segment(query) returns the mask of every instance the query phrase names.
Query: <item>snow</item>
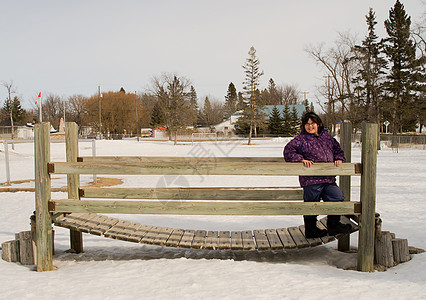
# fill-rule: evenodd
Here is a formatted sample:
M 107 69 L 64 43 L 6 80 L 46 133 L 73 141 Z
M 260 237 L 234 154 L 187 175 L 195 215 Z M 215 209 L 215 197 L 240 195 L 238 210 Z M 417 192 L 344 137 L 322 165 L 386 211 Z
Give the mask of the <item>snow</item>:
M 426 299 L 426 253 L 413 255 L 412 260 L 382 272 L 366 273 L 348 270 L 356 266 L 357 254 L 337 252 L 335 242 L 309 249 L 264 252 L 220 251 L 178 249 L 137 244 L 84 234 L 84 253 L 72 254 L 64 252 L 69 248 L 69 230 L 56 227 L 54 265 L 59 268 L 55 271 L 38 273 L 33 271 L 34 266 L 25 266 L 0 260 L 0 299 L 173 299 L 344 299 L 386 298 L 391 299 Z M 383 229 L 396 233 L 397 237 L 407 238 L 410 246 L 426 249 L 425 227 L 426 215 L 426 174 L 425 169 L 426 151 L 417 149 L 399 149 L 398 153 L 384 147 L 378 153 L 377 209 L 383 221 Z M 148 140 L 96 141 L 96 155 L 193 156 L 282 156 L 282 149 L 288 139 L 255 140 L 255 145 L 247 146 L 246 141 L 191 143 L 174 145 L 169 142 Z M 287 227 L 302 224 L 302 216 L 231 216 L 187 216 L 113 215 L 120 218 L 145 224 L 192 229 L 221 230 L 238 230 Z M 253 176 L 193 176 L 110 176 L 123 179 L 122 187 L 143 187 L 180 185 L 203 186 L 294 186 L 298 184 L 297 177 L 268 177 L 263 179 Z M 17 232 L 29 230 L 29 218 L 34 210 L 34 194 L 30 192 L 5 193 L 0 192 L 0 242 L 11 240 Z M 11 175 L 12 187 L 34 187 L 33 144 L 15 144 L 15 150 L 9 149 Z M 65 147 L 63 143 L 51 143 L 51 161 L 65 161 Z M 6 182 L 4 150 L 0 145 L 0 183 Z M 79 143 L 80 156 L 90 156 L 92 152 L 92 143 Z M 53 175 L 52 187 L 66 186 L 65 176 Z M 352 199 L 359 199 L 359 177 L 353 177 Z M 352 150 L 352 162 L 360 162 L 360 148 L 354 143 Z M 357 249 L 357 233 L 351 236 L 351 248 Z M 80 176 L 83 186 L 92 180 L 92 176 Z M 52 198 L 66 198 L 66 193 L 52 193 Z

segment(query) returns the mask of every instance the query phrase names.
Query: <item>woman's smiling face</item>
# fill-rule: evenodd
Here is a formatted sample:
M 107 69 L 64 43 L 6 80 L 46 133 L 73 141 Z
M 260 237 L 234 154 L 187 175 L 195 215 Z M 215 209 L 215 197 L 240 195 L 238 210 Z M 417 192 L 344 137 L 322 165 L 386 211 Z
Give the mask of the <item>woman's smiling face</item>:
M 318 124 L 312 121 L 313 120 L 309 118 L 307 123 L 306 123 L 304 127 L 306 132 L 308 132 L 310 134 L 318 134 Z

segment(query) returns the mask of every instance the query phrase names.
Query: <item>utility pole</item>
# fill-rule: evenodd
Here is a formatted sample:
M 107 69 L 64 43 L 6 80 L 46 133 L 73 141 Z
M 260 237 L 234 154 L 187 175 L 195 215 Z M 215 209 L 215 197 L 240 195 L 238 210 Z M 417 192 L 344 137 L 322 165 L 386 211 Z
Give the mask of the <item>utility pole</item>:
M 140 133 L 139 129 L 138 116 L 138 104 L 137 97 L 137 93 L 135 90 L 135 101 L 136 113 L 136 117 L 137 133 L 137 141 L 139 141 L 139 137 Z
M 304 103 L 306 110 L 308 106 L 307 103 L 307 94 L 310 92 L 305 91 L 303 92 L 304 96 Z
M 102 133 L 101 116 L 101 88 L 99 84 L 98 89 L 98 96 L 99 112 L 99 138 L 102 139 Z

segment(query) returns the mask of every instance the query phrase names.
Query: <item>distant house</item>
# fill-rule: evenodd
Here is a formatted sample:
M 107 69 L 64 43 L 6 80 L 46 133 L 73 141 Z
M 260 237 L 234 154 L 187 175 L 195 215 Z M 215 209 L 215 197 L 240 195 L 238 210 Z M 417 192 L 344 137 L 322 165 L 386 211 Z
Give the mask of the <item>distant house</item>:
M 152 130 L 152 137 L 156 139 L 167 139 L 168 137 L 167 129 L 165 127 L 161 126 L 158 127 Z
M 212 126 L 216 132 L 221 133 L 226 136 L 232 135 L 234 132 L 236 124 L 239 118 L 243 116 L 243 110 L 234 113 L 228 118 L 217 124 Z M 286 105 L 264 105 L 260 111 L 265 114 L 265 119 L 268 123 L 272 110 L 276 106 L 282 117 L 285 106 Z M 289 105 L 290 114 L 295 106 L 297 113 L 297 115 L 300 119 L 306 107 L 302 104 L 297 104 L 295 105 Z
M 15 123 L 14 121 L 14 138 L 17 139 L 32 139 L 34 136 L 34 129 L 32 124 L 31 123 L 25 124 Z M 12 128 L 10 120 L 6 120 L 1 122 L 0 123 L 0 139 L 11 139 L 12 135 Z

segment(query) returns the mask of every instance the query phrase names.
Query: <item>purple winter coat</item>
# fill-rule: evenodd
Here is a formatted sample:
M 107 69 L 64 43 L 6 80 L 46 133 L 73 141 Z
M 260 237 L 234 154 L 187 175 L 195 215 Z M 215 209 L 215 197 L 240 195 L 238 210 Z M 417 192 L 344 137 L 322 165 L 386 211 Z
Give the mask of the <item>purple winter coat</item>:
M 283 152 L 285 161 L 288 162 L 301 162 L 303 159 L 315 162 L 333 162 L 337 160 L 345 161 L 344 153 L 336 139 L 331 136 L 327 130 L 322 127 L 319 130 L 319 135 L 308 134 L 303 128 L 301 133 L 288 143 L 285 147 Z M 304 186 L 322 183 L 334 183 L 336 180 L 335 176 L 299 176 L 299 181 L 301 186 Z

